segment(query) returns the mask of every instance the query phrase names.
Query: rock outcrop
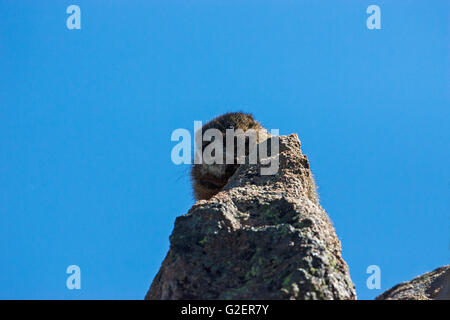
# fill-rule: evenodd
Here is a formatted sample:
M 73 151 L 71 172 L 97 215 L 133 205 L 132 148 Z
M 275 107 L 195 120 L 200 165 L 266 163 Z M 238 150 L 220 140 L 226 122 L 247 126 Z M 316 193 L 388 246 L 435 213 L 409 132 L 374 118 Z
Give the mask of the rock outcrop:
M 401 283 L 388 290 L 376 298 L 378 300 L 450 300 L 450 265 L 447 265 L 434 270 L 417 277 L 410 281 Z
M 209 200 L 198 200 L 187 214 L 177 218 L 170 240 L 170 249 L 145 298 L 150 299 L 356 299 L 355 289 L 349 274 L 348 267 L 341 256 L 341 246 L 328 216 L 311 194 L 310 182 L 312 178 L 307 157 L 301 153 L 299 138 L 295 135 L 279 136 L 279 152 L 276 156 L 280 164 L 277 175 L 259 175 L 261 164 L 245 164 L 240 166 L 223 190 Z

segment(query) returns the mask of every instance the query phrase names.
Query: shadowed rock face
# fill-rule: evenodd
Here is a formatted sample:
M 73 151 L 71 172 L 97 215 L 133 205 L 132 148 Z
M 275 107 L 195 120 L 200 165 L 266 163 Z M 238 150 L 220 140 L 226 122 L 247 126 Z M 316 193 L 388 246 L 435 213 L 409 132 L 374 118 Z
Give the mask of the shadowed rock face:
M 307 157 L 302 154 L 297 135 L 279 136 L 279 170 L 276 175 L 260 176 L 260 164 L 253 165 L 247 164 L 240 166 L 221 192 L 210 199 L 197 201 L 186 215 L 177 218 L 170 240 L 170 249 L 145 298 L 150 299 L 356 299 L 356 294 L 346 264 L 342 258 L 340 243 L 325 211 L 309 196 L 312 180 Z
M 410 281 L 401 283 L 390 289 L 376 298 L 378 300 L 450 300 L 450 264 L 439 268 L 433 271 L 417 277 Z

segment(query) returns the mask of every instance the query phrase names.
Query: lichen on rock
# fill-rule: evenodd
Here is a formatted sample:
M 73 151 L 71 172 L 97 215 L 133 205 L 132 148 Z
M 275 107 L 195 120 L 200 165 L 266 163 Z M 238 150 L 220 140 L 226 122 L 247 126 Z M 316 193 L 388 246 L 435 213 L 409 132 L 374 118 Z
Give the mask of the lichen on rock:
M 279 137 L 278 174 L 264 176 L 259 174 L 260 164 L 242 164 L 221 191 L 209 200 L 198 200 L 187 214 L 177 218 L 170 240 L 170 249 L 147 294 L 145 299 L 356 299 L 355 289 L 350 277 L 347 265 L 341 257 L 341 246 L 328 216 L 311 192 L 312 177 L 307 157 L 301 153 L 299 138 L 295 134 Z

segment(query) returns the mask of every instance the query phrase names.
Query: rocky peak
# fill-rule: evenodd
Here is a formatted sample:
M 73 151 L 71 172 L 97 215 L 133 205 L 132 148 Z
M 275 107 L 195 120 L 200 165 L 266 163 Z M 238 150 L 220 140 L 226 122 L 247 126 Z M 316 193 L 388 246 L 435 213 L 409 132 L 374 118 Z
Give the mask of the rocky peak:
M 197 201 L 187 214 L 177 218 L 170 240 L 170 249 L 147 294 L 145 299 L 356 299 L 355 289 L 350 277 L 347 265 L 341 257 L 341 245 L 328 216 L 318 202 L 307 157 L 302 153 L 297 135 L 279 136 L 279 154 L 274 155 L 279 161 L 278 173 L 271 175 L 260 175 L 261 164 L 245 164 L 240 166 L 221 192 L 210 199 Z

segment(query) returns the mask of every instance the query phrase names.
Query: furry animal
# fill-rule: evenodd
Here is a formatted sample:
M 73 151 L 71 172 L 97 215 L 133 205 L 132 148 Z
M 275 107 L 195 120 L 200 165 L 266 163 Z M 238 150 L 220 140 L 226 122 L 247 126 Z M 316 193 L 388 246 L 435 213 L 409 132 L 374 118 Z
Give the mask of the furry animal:
M 237 145 L 235 138 L 234 145 L 235 150 L 234 155 L 234 164 L 225 164 L 226 129 L 241 129 L 245 132 L 250 129 L 256 130 L 257 136 L 257 143 L 261 142 L 269 136 L 266 130 L 261 126 L 259 122 L 255 120 L 251 114 L 238 112 L 224 114 L 215 118 L 204 125 L 195 135 L 203 135 L 207 129 L 217 129 L 223 134 L 224 157 L 223 164 L 214 163 L 212 164 L 193 164 L 191 171 L 191 178 L 193 187 L 193 191 L 195 199 L 209 199 L 220 191 L 225 186 L 229 179 L 235 172 L 239 166 L 237 163 L 236 151 Z M 201 148 L 202 154 L 207 146 L 214 141 L 203 141 Z M 246 138 L 245 142 L 246 146 L 245 151 L 247 156 L 251 141 Z
M 248 155 L 251 143 L 260 143 L 271 136 L 263 126 L 253 118 L 252 114 L 239 112 L 233 112 L 224 114 L 215 118 L 207 123 L 196 133 L 196 137 L 201 134 L 203 138 L 203 135 L 207 129 L 217 129 L 222 133 L 223 141 L 223 159 L 222 164 L 215 163 L 209 164 L 193 164 L 191 168 L 191 177 L 193 189 L 193 193 L 196 200 L 205 199 L 206 201 L 222 190 L 230 178 L 236 171 L 239 166 L 237 162 L 237 137 L 235 137 L 234 146 L 234 162 L 231 164 L 226 164 L 225 158 L 226 136 L 226 129 L 242 129 L 243 133 L 252 128 L 256 133 L 256 141 L 252 141 L 245 136 L 245 155 Z M 319 202 L 316 185 L 313 176 L 310 170 L 305 182 L 307 191 L 307 195 L 309 199 L 318 204 Z M 205 141 L 199 140 L 202 141 L 201 149 L 202 155 L 208 145 L 214 141 Z

